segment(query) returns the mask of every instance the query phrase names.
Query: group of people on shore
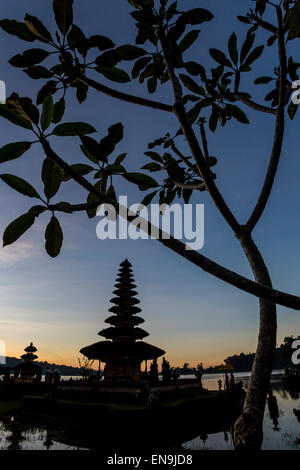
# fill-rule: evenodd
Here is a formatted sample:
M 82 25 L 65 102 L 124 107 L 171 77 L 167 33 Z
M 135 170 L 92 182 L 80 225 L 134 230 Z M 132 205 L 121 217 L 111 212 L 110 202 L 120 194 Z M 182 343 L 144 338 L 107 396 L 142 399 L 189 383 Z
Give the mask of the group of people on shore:
M 61 380 L 61 376 L 58 370 L 58 369 L 47 368 L 45 375 L 45 383 L 52 385 L 52 384 L 56 385 L 59 384 L 60 380 Z
M 233 372 L 230 373 L 230 379 L 227 372 L 225 372 L 224 387 L 224 391 L 233 391 L 235 388 L 235 380 Z M 218 385 L 219 391 L 222 391 L 223 389 L 223 384 L 221 379 L 218 380 Z

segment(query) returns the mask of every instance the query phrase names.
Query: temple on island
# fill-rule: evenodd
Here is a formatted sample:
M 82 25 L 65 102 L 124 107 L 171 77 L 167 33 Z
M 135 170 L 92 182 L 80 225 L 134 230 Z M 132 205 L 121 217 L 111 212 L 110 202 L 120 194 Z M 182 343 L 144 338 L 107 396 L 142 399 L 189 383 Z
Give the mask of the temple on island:
M 138 326 L 144 322 L 143 318 L 137 315 L 141 310 L 137 305 L 140 301 L 135 297 L 137 293 L 134 289 L 136 288 L 130 262 L 127 259 L 121 263 L 113 294 L 116 294 L 110 301 L 113 305 L 108 311 L 114 313 L 104 321 L 111 326 L 100 331 L 98 334 L 107 339 L 81 349 L 80 352 L 89 359 L 97 360 L 105 362 L 104 376 L 104 380 L 109 381 L 139 381 L 141 374 L 141 365 L 143 361 L 156 359 L 165 354 L 165 351 L 141 340 L 149 335 L 147 332 Z
M 21 357 L 24 362 L 19 364 L 14 367 L 14 379 L 20 379 L 23 381 L 34 381 L 32 380 L 40 381 L 42 374 L 42 369 L 39 365 L 34 362 L 38 357 L 35 353 L 37 352 L 37 348 L 32 343 L 24 349 L 25 353 Z

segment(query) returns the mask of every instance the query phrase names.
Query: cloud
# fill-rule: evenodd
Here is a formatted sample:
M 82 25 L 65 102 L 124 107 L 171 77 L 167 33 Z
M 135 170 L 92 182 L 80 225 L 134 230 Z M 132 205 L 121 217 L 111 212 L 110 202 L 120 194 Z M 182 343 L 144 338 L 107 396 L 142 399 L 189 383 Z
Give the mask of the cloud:
M 39 255 L 39 251 L 35 245 L 32 241 L 23 241 L 25 242 L 20 241 L 20 242 L 14 244 L 0 249 L 0 268 L 3 267 L 11 266 L 23 260 L 35 258 Z

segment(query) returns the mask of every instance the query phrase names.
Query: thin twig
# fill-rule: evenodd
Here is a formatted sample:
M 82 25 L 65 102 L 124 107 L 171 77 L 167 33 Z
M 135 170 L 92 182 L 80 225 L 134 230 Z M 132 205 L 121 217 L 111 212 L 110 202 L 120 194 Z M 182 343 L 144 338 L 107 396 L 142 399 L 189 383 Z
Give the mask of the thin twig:
M 231 97 L 236 99 L 251 108 L 261 112 L 272 114 L 276 115 L 276 109 L 259 104 L 247 98 L 241 93 L 234 93 L 229 95 L 231 96 Z
M 100 92 L 117 99 L 127 102 L 151 108 L 169 112 L 172 112 L 172 106 L 162 103 L 144 98 L 124 93 L 106 86 L 98 82 L 88 78 L 85 76 L 80 76 L 76 79 L 86 85 L 91 87 Z

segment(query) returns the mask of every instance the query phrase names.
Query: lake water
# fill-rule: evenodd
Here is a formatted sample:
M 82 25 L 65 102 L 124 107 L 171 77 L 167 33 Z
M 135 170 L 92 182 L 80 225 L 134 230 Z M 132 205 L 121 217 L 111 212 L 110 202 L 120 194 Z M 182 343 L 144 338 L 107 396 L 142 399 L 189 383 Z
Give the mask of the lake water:
M 279 411 L 279 415 L 277 422 L 271 419 L 267 405 L 266 409 L 264 423 L 264 434 L 263 449 L 268 450 L 300 450 L 300 416 L 298 419 L 293 410 L 300 410 L 300 395 L 284 390 L 281 385 L 281 371 L 274 371 L 272 377 L 271 382 L 274 396 L 276 397 Z M 61 440 L 57 431 L 55 434 L 55 438 L 51 437 L 46 427 L 42 425 L 24 425 L 26 424 L 18 421 L 19 417 L 7 416 L 0 421 L 0 450 L 44 450 L 48 448 L 50 450 L 75 450 L 84 448 L 79 441 L 77 445 L 67 445 L 68 440 L 65 431 L 61 429 Z M 233 450 L 232 431 L 231 427 L 226 427 L 222 432 L 212 433 L 206 433 L 204 432 L 191 440 L 177 444 L 175 451 L 180 449 L 193 450 Z M 218 380 L 225 377 L 221 374 L 203 375 L 203 386 L 210 390 L 218 390 Z M 246 389 L 249 381 L 250 373 L 235 373 L 236 382 L 241 379 Z M 189 378 L 189 376 L 183 376 L 182 378 Z
M 300 394 L 291 393 L 283 389 L 281 385 L 281 375 L 284 371 L 273 371 L 271 382 L 273 393 L 277 400 L 279 412 L 278 424 L 274 425 L 273 421 L 270 417 L 268 406 L 266 408 L 264 422 L 264 433 L 263 450 L 300 450 L 300 423 L 293 411 L 295 409 L 300 411 Z M 210 449 L 217 450 L 234 450 L 231 431 L 230 429 L 218 433 L 199 436 L 193 440 L 183 443 L 183 448 L 191 450 L 206 450 Z M 204 387 L 210 390 L 218 390 L 217 381 L 225 377 L 221 374 L 203 375 L 203 383 Z M 242 381 L 246 390 L 249 382 L 250 373 L 235 373 L 235 378 Z

